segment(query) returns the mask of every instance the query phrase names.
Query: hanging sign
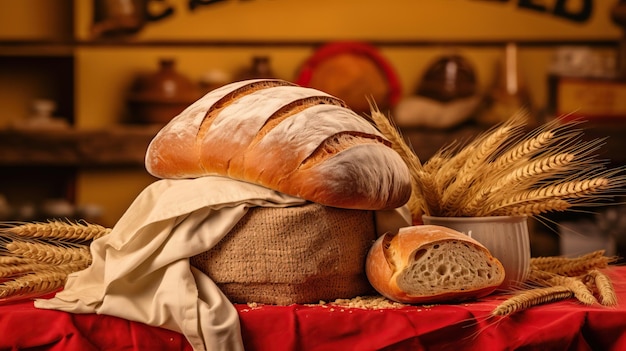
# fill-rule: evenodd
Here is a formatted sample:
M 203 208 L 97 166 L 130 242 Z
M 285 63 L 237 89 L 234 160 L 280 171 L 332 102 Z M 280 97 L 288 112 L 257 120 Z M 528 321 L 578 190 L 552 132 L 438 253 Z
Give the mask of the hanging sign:
M 151 17 L 136 35 L 138 39 L 155 40 L 247 40 L 321 41 L 337 39 L 414 41 L 477 40 L 557 40 L 562 39 L 585 40 L 614 40 L 622 36 L 621 28 L 611 21 L 611 10 L 616 5 L 614 1 L 594 0 L 341 0 L 296 1 L 292 0 L 144 0 L 146 11 Z M 79 13 L 90 14 L 89 2 L 77 2 Z

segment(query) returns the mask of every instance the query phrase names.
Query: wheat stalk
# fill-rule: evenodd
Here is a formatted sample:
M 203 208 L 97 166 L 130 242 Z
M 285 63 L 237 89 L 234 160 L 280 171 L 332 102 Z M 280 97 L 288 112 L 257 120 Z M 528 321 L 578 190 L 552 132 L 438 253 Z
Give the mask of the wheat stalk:
M 555 135 L 553 131 L 545 131 L 534 137 L 522 142 L 501 155 L 494 161 L 492 168 L 499 169 L 508 165 L 513 164 L 532 155 L 546 146 L 551 142 Z
M 598 302 L 591 292 L 583 282 L 582 280 L 577 277 L 573 277 L 563 276 L 546 272 L 544 276 L 541 276 L 535 272 L 531 274 L 529 280 L 543 286 L 560 286 L 568 288 L 580 302 L 586 305 L 592 305 Z
M 517 191 L 510 196 L 488 206 L 485 213 L 490 214 L 497 211 L 500 211 L 526 203 L 550 199 L 572 200 L 586 197 L 610 188 L 610 180 L 603 177 L 582 180 L 568 181 L 552 185 L 548 185 L 538 189 Z
M 513 185 L 526 184 L 539 181 L 564 170 L 574 159 L 576 155 L 569 153 L 561 153 L 563 154 L 551 155 L 529 161 L 514 169 L 503 177 L 497 180 L 494 186 L 495 190 L 496 191 L 506 186 Z
M 571 121 L 564 125 L 557 119 L 545 124 L 530 132 L 525 136 L 520 135 L 520 138 L 513 140 L 509 143 L 509 147 L 499 153 L 493 163 L 493 169 L 498 169 L 507 168 L 511 165 L 528 160 L 555 145 L 559 145 L 560 149 L 567 145 L 572 145 L 572 141 L 578 138 L 583 133 L 579 130 L 573 128 L 581 123 L 578 121 Z M 518 116 L 512 116 L 513 120 Z
M 575 258 L 561 257 L 531 257 L 531 268 L 527 280 L 541 287 L 528 290 L 519 295 L 508 299 L 493 311 L 493 315 L 506 315 L 539 304 L 573 296 L 580 302 L 587 305 L 598 303 L 611 307 L 617 303 L 617 297 L 610 279 L 598 269 L 607 267 L 613 258 L 604 256 L 604 250 L 598 250 Z M 595 298 L 594 293 L 598 295 L 600 299 Z M 563 292 L 568 291 L 569 295 Z
M 571 208 L 573 204 L 561 199 L 544 199 L 537 201 L 527 201 L 526 203 L 504 207 L 489 212 L 489 215 L 494 216 L 534 216 L 551 211 L 556 211 L 560 212 L 565 211 Z M 484 216 L 488 215 L 477 208 L 473 213 L 478 213 L 480 216 Z
M 86 268 L 89 264 L 86 262 L 72 262 L 59 265 L 47 264 L 37 268 L 32 271 L 7 281 L 0 283 L 0 301 L 9 301 L 34 296 L 39 296 L 56 290 L 62 287 L 65 283 L 69 274 Z
M 12 280 L 7 281 L 0 284 L 0 299 L 6 300 L 4 299 L 29 296 L 35 294 L 44 294 L 53 291 L 62 287 L 67 279 L 67 273 L 53 270 L 38 271 L 40 272 L 25 275 Z
M 596 270 L 592 270 L 582 277 L 573 277 L 563 276 L 547 272 L 532 270 L 528 280 L 541 286 L 537 288 L 526 290 L 514 296 L 507 299 L 499 305 L 492 311 L 492 315 L 497 316 L 505 316 L 537 305 L 569 298 L 574 297 L 580 302 L 586 305 L 592 305 L 598 303 L 598 299 L 594 296 L 593 291 L 597 291 L 600 299 L 599 302 L 606 306 L 614 306 L 617 302 L 617 297 L 610 281 L 607 276 Z
M 94 240 L 110 233 L 111 229 L 95 224 L 84 222 L 66 222 L 58 220 L 52 220 L 47 222 L 26 223 L 18 225 L 6 223 L 3 225 L 6 227 L 5 231 L 20 236 L 34 238 L 43 238 L 81 241 L 88 240 Z
M 91 256 L 88 247 L 82 246 L 58 245 L 35 241 L 27 241 L 15 240 L 5 245 L 5 246 L 9 254 L 16 255 L 25 258 L 35 260 L 42 263 L 59 264 L 74 262 L 91 262 Z
M 28 273 L 34 272 L 38 270 L 45 269 L 50 265 L 46 264 L 43 264 L 30 261 L 31 262 L 19 264 L 5 265 L 0 265 L 0 278 L 8 278 L 21 275 Z
M 593 269 L 587 273 L 586 277 L 590 281 L 590 285 L 598 290 L 599 298 L 600 303 L 606 306 L 613 306 L 617 305 L 617 296 L 614 289 L 613 285 L 608 277 L 597 269 Z
M 431 193 L 433 189 L 427 178 L 420 176 L 423 172 L 422 166 L 421 162 L 415 153 L 405 141 L 397 128 L 388 117 L 379 111 L 372 101 L 370 101 L 371 117 L 375 125 L 381 132 L 391 143 L 392 147 L 401 157 L 407 166 L 411 175 L 411 180 L 412 192 L 409 201 L 408 206 L 411 212 L 413 218 L 417 218 L 421 219 L 422 211 L 424 207 L 423 198 Z
M 430 160 L 424 165 L 425 169 L 429 169 L 429 172 L 434 175 L 437 180 L 437 192 L 438 190 L 442 197 L 444 191 L 455 179 L 460 169 L 466 162 L 475 149 L 475 145 L 467 145 L 455 154 L 454 153 L 454 148 L 451 147 L 442 149 L 439 158 L 440 164 L 439 169 L 435 169 L 435 166 L 431 164 Z M 445 162 L 441 162 L 441 160 L 445 160 Z
M 573 296 L 573 292 L 565 286 L 552 286 L 524 291 L 506 300 L 498 305 L 491 313 L 492 316 L 506 316 L 519 311 L 524 310 L 530 307 L 538 305 L 570 298 Z
M 427 215 L 431 215 L 431 213 L 440 211 L 442 205 L 442 201 L 439 195 L 441 192 L 436 191 L 437 187 L 437 179 L 432 175 L 426 173 L 422 171 L 417 173 L 422 175 L 420 175 L 420 184 L 419 188 L 420 192 L 418 194 L 423 199 L 420 203 L 421 207 L 419 211 L 413 211 L 415 215 L 419 215 L 417 223 L 421 218 L 421 212 Z M 430 205 L 425 207 L 424 203 L 428 203 Z
M 433 162 L 429 159 L 424 167 L 437 172 L 438 176 L 445 179 L 442 180 L 442 184 L 448 184 L 454 180 L 454 176 L 467 161 L 469 157 L 474 151 L 476 146 L 472 144 L 467 145 L 459 150 L 456 149 L 454 143 L 447 148 L 443 148 L 438 154 L 439 164 L 439 169 L 436 169 Z M 445 163 L 440 162 L 445 160 Z
M 579 276 L 592 270 L 596 270 L 608 267 L 608 265 L 617 259 L 605 256 L 605 250 L 598 250 L 581 256 L 571 258 L 569 257 L 533 257 L 530 261 L 530 266 L 533 271 L 541 271 L 566 276 Z
M 440 153 L 438 153 L 434 155 L 423 165 L 423 171 L 427 174 L 435 174 L 441 167 L 447 163 L 448 159 L 447 157 Z

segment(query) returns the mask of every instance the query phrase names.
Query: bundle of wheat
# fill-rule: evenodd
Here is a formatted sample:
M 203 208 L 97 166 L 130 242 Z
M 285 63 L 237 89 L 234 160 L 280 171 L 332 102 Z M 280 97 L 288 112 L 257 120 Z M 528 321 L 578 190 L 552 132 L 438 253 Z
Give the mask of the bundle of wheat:
M 442 148 L 423 165 L 387 117 L 374 108 L 371 117 L 386 137 L 390 139 L 409 167 L 413 180 L 413 196 L 408 205 L 416 222 L 421 222 L 422 214 L 444 217 L 472 217 L 506 215 L 522 215 L 535 216 L 549 212 L 570 210 L 575 208 L 607 204 L 606 200 L 623 192 L 626 178 L 623 174 L 624 168 L 607 169 L 608 161 L 596 158 L 596 153 L 603 144 L 604 139 L 584 140 L 580 121 L 565 122 L 557 119 L 526 133 L 525 113 L 521 111 L 506 121 L 486 131 L 464 145 L 457 142 Z
M 0 225 L 0 302 L 4 302 L 40 296 L 62 288 L 69 274 L 84 269 L 90 265 L 91 261 L 89 246 L 92 241 L 109 233 L 110 229 L 99 225 L 82 222 L 73 222 L 57 220 L 51 220 L 47 222 L 25 223 L 4 223 Z

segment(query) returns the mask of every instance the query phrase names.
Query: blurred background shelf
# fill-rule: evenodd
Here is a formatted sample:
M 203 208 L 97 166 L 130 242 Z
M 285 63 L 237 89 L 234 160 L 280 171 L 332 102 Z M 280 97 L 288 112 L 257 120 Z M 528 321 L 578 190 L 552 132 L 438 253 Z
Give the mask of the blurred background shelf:
M 144 126 L 119 126 L 119 127 L 96 130 L 81 131 L 73 129 L 61 130 L 0 130 L 0 166 L 36 166 L 116 167 L 143 167 L 146 149 L 150 141 L 158 131 L 158 127 Z

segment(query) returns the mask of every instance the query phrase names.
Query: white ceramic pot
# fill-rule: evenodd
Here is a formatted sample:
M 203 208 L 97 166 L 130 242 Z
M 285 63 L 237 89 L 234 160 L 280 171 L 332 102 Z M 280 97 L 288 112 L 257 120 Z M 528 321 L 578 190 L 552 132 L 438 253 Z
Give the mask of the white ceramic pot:
M 506 277 L 499 289 L 510 289 L 518 286 L 526 280 L 530 267 L 530 241 L 527 220 L 527 216 L 499 216 L 477 217 L 441 217 L 423 216 L 423 224 L 438 225 L 448 227 L 463 233 L 473 238 L 485 246 L 504 266 Z

